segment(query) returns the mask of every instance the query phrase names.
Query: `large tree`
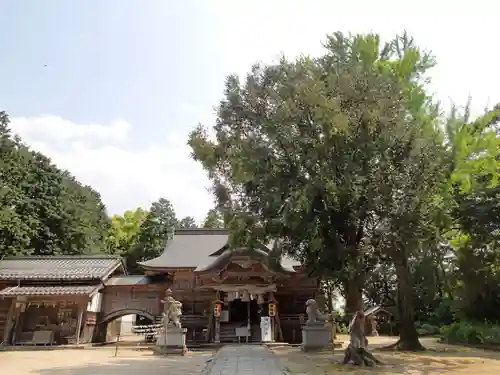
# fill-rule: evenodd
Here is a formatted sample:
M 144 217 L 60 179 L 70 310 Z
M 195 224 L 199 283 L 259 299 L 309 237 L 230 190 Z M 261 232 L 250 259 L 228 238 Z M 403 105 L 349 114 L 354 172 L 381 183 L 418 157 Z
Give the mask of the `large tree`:
M 187 216 L 179 220 L 178 224 L 177 224 L 179 228 L 196 228 L 197 226 L 194 218 L 190 216 Z
M 133 250 L 129 252 L 126 259 L 128 268 L 130 273 L 140 273 L 137 262 L 151 259 L 160 255 L 163 251 L 167 243 L 172 237 L 175 229 L 179 223 L 176 217 L 175 211 L 170 201 L 165 198 L 161 198 L 157 201 L 153 202 L 147 214 L 141 224 Z
M 220 211 L 219 209 L 214 208 L 209 210 L 204 221 L 202 225 L 204 229 L 205 228 L 224 228 L 224 220 L 223 215 Z
M 418 205 L 419 195 L 400 179 L 426 176 L 425 183 L 431 183 L 438 168 L 425 169 L 425 162 L 417 153 L 429 150 L 436 154 L 441 150 L 434 140 L 436 111 L 425 91 L 425 73 L 434 63 L 430 56 L 423 52 L 405 34 L 382 46 L 377 35 L 345 36 L 337 32 L 327 40 L 325 55 L 317 58 L 302 57 L 294 61 L 283 59 L 276 65 L 254 67 L 243 83 L 234 75 L 227 79 L 224 99 L 220 103 L 215 127 L 215 140 L 210 140 L 207 130 L 200 126 L 191 134 L 189 142 L 193 150 L 193 157 L 201 162 L 212 178 L 218 205 L 235 215 L 229 224 L 233 241 L 244 243 L 257 240 L 265 241 L 272 237 L 281 239 L 283 250 L 303 261 L 314 274 L 339 278 L 345 285 L 348 313 L 362 308 L 362 290 L 369 256 L 363 243 L 367 230 L 380 227 L 380 222 L 393 222 L 398 215 L 393 208 L 397 201 L 420 210 L 407 225 L 427 210 Z M 407 276 L 408 248 L 398 253 L 383 247 L 389 257 L 400 270 L 400 287 L 403 293 L 411 289 Z M 413 324 L 405 324 L 402 349 L 416 349 L 420 347 Z M 426 202 L 433 189 L 427 187 L 421 197 Z M 380 208 L 388 195 L 391 203 L 387 211 Z M 402 300 L 406 311 L 411 310 L 411 298 Z
M 106 241 L 106 249 L 108 253 L 115 254 L 119 254 L 125 257 L 134 249 L 137 243 L 140 230 L 142 225 L 148 214 L 149 213 L 141 208 L 138 208 L 134 210 L 127 210 L 122 216 L 118 215 L 111 216 L 111 223 Z
M 6 112 L 0 112 L 0 249 L 0 255 L 31 254 L 36 255 L 77 254 L 95 253 L 103 251 L 108 222 L 106 211 L 98 193 L 90 187 L 81 184 L 69 172 L 58 169 L 49 158 L 38 152 L 31 151 L 18 137 L 12 135 L 9 128 L 9 120 Z
M 447 195 L 451 208 L 450 213 L 454 226 L 448 238 L 455 255 L 454 259 L 456 268 L 457 288 L 456 292 L 458 296 L 455 306 L 460 317 L 482 321 L 496 321 L 500 302 L 498 298 L 500 279 L 500 210 L 499 206 L 500 196 L 500 135 L 499 130 L 500 106 L 496 105 L 492 110 L 487 110 L 485 114 L 475 119 L 470 119 L 469 105 L 462 114 L 457 110 L 453 111 L 447 124 L 449 145 L 454 157 L 453 170 L 448 184 Z

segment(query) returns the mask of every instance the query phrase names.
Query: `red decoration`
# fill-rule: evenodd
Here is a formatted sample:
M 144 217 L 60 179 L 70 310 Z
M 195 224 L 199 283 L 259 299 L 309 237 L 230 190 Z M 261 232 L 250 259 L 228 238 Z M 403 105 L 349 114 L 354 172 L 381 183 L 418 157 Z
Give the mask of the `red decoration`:
M 221 313 L 222 309 L 222 304 L 218 303 L 216 303 L 214 307 L 214 315 L 217 317 L 219 317 Z

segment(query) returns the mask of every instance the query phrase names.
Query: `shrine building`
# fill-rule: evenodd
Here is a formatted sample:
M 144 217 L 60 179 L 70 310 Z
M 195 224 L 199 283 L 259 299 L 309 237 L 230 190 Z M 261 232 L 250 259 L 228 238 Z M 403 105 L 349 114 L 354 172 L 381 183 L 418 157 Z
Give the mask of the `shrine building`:
M 307 276 L 299 262 L 278 254 L 269 246 L 233 249 L 229 247 L 227 229 L 198 229 L 178 229 L 164 251 L 159 257 L 139 263 L 144 275 L 128 275 L 121 258 L 110 256 L 21 257 L 6 258 L 0 261 L 0 339 L 8 345 L 44 343 L 48 345 L 64 343 L 108 342 L 113 320 L 125 315 L 136 314 L 151 322 L 158 321 L 163 310 L 161 300 L 169 287 L 173 297 L 182 303 L 181 325 L 187 329 L 186 340 L 188 344 L 218 342 L 300 342 L 306 300 L 316 298 L 320 307 L 324 298 L 318 290 L 318 280 Z

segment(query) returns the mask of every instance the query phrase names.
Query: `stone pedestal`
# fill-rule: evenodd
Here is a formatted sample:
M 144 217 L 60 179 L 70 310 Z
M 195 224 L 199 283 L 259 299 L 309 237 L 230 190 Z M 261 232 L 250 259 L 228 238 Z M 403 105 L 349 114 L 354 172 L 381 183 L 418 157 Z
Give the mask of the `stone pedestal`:
M 158 336 L 156 343 L 156 351 L 162 354 L 177 354 L 184 355 L 187 351 L 185 343 L 185 337 L 187 330 L 187 328 L 168 327 L 166 332 L 161 332 Z
M 327 327 L 322 324 L 316 325 L 305 325 L 302 330 L 302 350 L 305 351 L 320 350 L 327 347 L 331 346 L 331 330 Z

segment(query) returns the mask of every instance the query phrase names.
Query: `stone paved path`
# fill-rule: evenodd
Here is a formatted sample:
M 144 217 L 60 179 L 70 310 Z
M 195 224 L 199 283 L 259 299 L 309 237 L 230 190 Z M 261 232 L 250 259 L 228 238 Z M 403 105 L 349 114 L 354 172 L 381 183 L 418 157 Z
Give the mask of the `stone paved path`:
M 219 350 L 214 360 L 215 361 L 205 374 L 209 375 L 283 375 L 283 371 L 280 369 L 279 360 L 265 346 L 253 345 L 235 345 L 233 346 L 225 346 Z

